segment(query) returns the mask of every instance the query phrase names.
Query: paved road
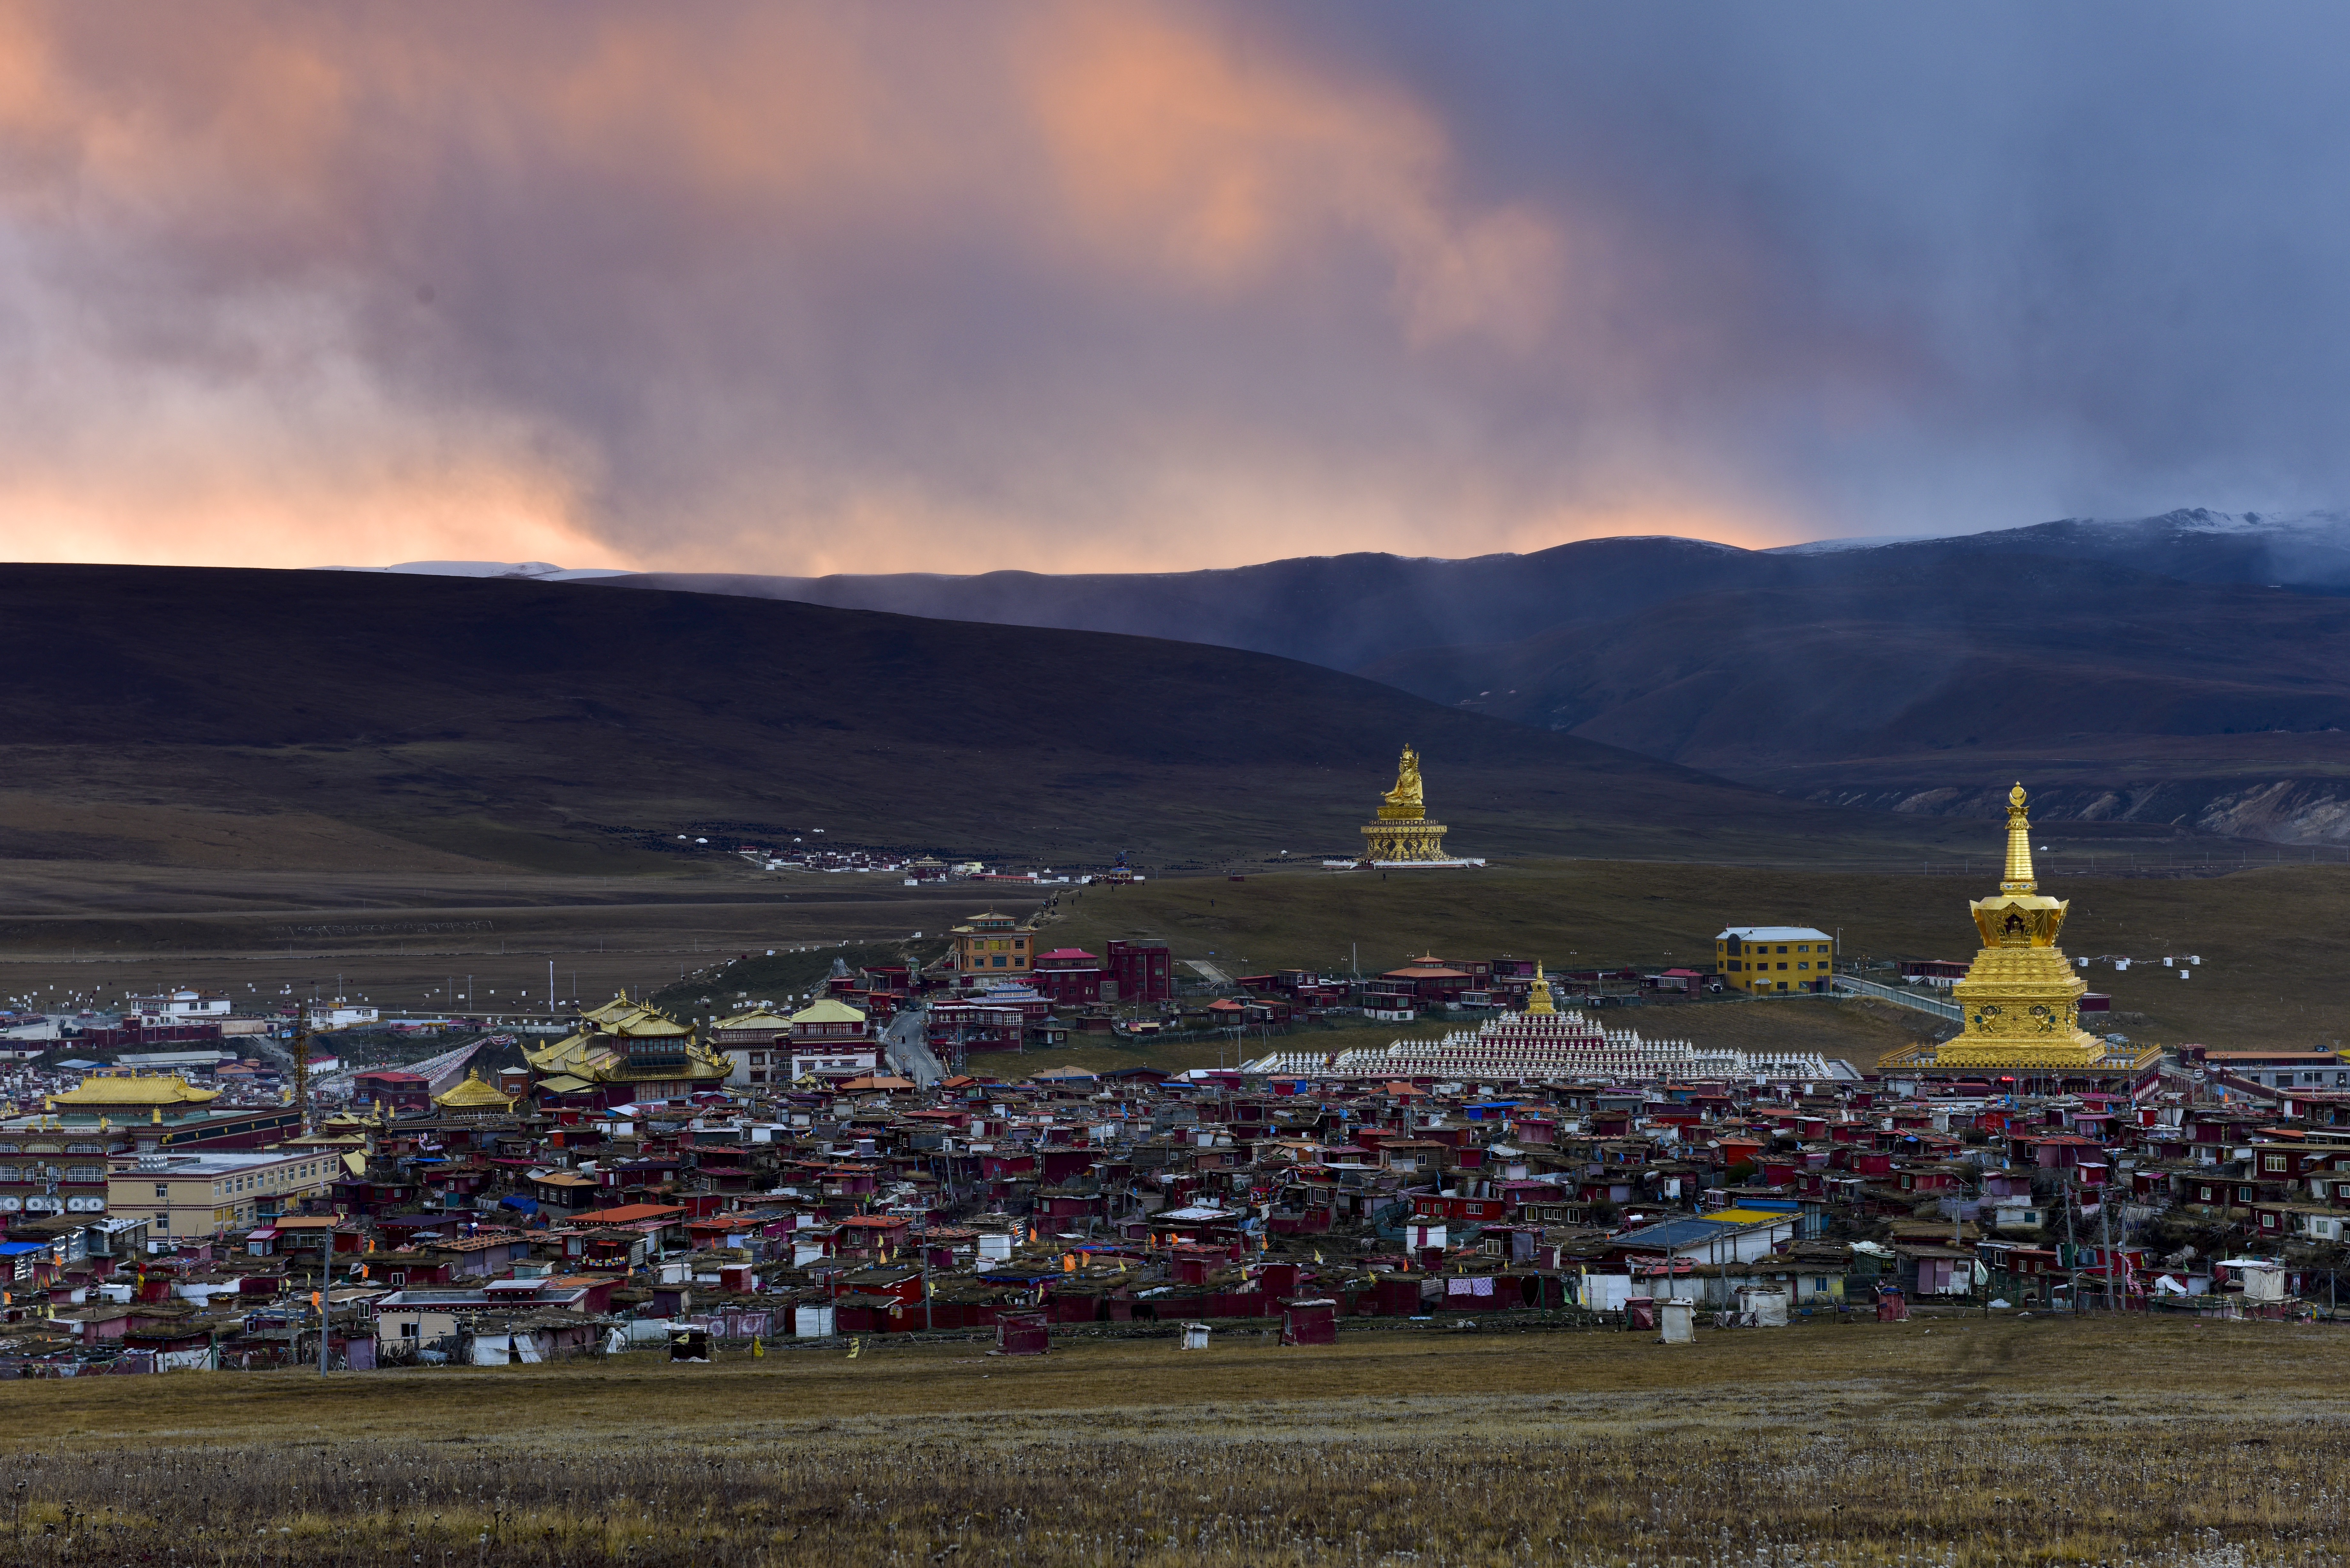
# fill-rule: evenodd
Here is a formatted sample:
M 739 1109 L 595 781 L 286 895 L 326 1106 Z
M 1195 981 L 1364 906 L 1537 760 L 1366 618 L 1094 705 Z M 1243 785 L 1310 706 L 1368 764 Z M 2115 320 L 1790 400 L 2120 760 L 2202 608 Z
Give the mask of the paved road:
M 892 1071 L 913 1081 L 923 1089 L 931 1088 L 944 1075 L 943 1067 L 926 1043 L 927 1008 L 912 1008 L 899 1013 L 881 1035 L 886 1063 Z

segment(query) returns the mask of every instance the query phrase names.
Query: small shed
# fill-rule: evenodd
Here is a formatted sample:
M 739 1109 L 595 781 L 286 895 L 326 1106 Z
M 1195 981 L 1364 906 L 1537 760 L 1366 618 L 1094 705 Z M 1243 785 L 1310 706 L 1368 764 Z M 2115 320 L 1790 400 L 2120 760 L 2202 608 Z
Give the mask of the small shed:
M 1658 1314 L 1660 1330 L 1660 1342 L 1667 1345 L 1682 1345 L 1693 1342 L 1693 1303 L 1683 1298 L 1675 1298 L 1659 1303 Z
M 1336 1344 L 1337 1302 L 1327 1298 L 1302 1298 L 1284 1301 L 1280 1344 L 1284 1345 L 1327 1345 Z
M 1049 1332 L 1045 1314 L 1040 1311 L 1024 1310 L 999 1313 L 997 1320 L 997 1342 L 994 1353 L 1006 1355 L 1043 1355 L 1049 1352 Z

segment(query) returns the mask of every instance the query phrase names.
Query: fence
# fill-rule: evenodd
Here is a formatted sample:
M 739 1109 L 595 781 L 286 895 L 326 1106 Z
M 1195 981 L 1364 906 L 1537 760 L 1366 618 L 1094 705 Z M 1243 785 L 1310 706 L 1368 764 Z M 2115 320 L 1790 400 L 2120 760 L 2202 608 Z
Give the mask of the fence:
M 1891 986 L 1849 975 L 1838 974 L 1832 979 L 1832 989 L 1837 993 L 1867 997 L 1918 1011 L 1952 1023 L 1964 1023 L 1964 1010 L 1954 1001 L 1910 988 Z

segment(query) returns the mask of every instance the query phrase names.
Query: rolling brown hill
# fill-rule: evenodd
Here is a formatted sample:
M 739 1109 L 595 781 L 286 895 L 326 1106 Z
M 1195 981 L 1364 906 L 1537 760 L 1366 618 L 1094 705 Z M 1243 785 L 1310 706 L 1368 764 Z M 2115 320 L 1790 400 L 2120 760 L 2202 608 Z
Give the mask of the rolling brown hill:
M 1424 751 L 1431 800 L 1465 851 L 1715 858 L 1905 853 L 1924 825 L 1785 800 L 1586 740 L 1446 709 L 1358 677 L 1254 653 L 1149 639 L 923 619 L 736 597 L 387 575 L 16 566 L 0 576 L 0 645 L 14 680 L 0 692 L 0 857 L 244 867 L 633 869 L 673 864 L 681 832 L 733 840 L 825 827 L 828 842 L 899 845 L 1050 863 L 1105 863 L 1121 847 L 1154 863 L 1345 850 L 1409 741 Z
M 1602 742 L 1813 798 L 1899 810 L 1991 814 L 2010 778 L 2033 781 L 2039 816 L 2170 823 L 2295 842 L 2329 840 L 2342 832 L 2350 756 L 2350 600 L 2241 585 L 2190 584 L 2108 563 L 1984 554 L 1955 561 L 1923 550 L 1871 552 L 1872 567 L 1835 585 L 1693 594 L 1607 623 L 1563 628 L 1505 646 L 1422 650 L 1370 664 L 1363 672 L 1441 701 Z
M 2350 590 L 2350 518 L 2327 514 L 2282 519 L 2189 510 L 2122 523 L 2076 519 L 1941 540 L 1846 541 L 1763 553 L 1669 537 L 1591 540 L 1530 554 L 1449 561 L 1355 555 L 1192 573 L 1057 577 L 1024 574 L 626 580 L 1019 624 L 1128 630 L 1266 650 L 1371 675 L 1431 699 L 1681 762 L 1806 798 L 1918 812 L 1996 815 L 1999 793 L 2019 774 L 2043 786 L 2043 813 L 2305 843 L 2350 845 L 2350 749 L 2345 749 L 2339 598 Z

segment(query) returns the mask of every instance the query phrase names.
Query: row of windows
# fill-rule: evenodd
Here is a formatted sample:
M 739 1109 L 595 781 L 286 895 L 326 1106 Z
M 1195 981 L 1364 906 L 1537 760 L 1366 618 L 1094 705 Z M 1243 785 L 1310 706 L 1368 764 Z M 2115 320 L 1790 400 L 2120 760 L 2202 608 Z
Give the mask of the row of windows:
M 1809 961 L 1794 961 L 1796 970 L 1808 971 L 1813 967 Z M 1740 960 L 1728 961 L 1728 968 L 1733 971 L 1740 971 L 1743 967 Z M 1770 969 L 1772 965 L 1768 962 L 1755 962 L 1752 967 L 1753 971 L 1759 971 Z M 1778 971 L 1786 971 L 1790 964 L 1784 961 L 1775 964 Z M 1829 967 L 1824 961 L 1820 966 L 1824 970 Z
M 1768 943 L 1744 943 L 1744 950 L 1750 952 L 1770 953 L 1773 950 Z M 1814 951 L 1814 944 L 1806 943 L 1794 944 L 1793 950 L 1796 953 L 1808 953 Z M 1817 950 L 1824 955 L 1832 951 L 1831 944 L 1824 942 L 1817 944 Z M 1779 944 L 1774 950 L 1781 955 L 1791 952 L 1787 944 Z M 1726 947 L 1738 940 L 1732 938 L 1730 942 L 1721 944 Z

